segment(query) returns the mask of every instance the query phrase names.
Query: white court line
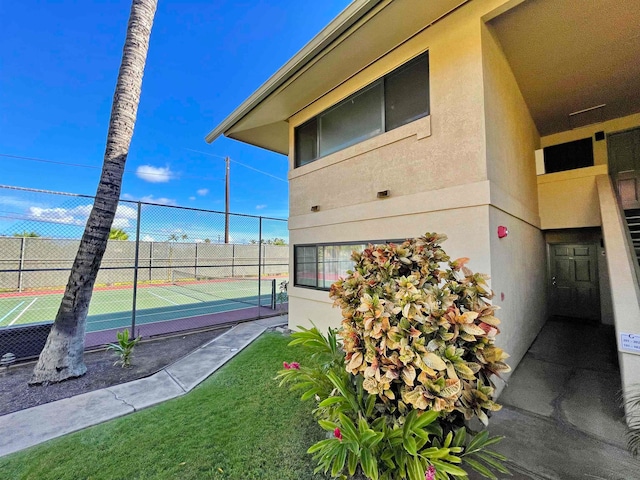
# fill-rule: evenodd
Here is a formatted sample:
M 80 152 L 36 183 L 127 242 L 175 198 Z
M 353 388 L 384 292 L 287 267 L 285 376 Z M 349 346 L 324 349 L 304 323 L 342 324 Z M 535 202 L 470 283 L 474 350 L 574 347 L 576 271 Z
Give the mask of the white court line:
M 33 300 L 19 315 L 15 317 L 13 321 L 8 324 L 8 326 L 10 326 L 14 324 L 33 304 L 37 301 L 39 297 L 37 297 L 33 299 Z
M 179 303 L 173 302 L 174 301 L 168 299 L 164 297 L 154 293 L 150 291 L 148 293 L 156 297 L 166 301 L 174 305 L 180 305 Z
M 0 323 L 1 323 L 12 313 L 25 303 L 25 301 L 22 301 L 5 315 L 1 318 L 0 319 Z

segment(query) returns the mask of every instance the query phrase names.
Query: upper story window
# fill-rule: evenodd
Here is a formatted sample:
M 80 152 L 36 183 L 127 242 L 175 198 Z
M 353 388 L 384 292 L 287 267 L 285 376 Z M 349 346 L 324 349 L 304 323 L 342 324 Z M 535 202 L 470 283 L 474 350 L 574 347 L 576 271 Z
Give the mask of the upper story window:
M 547 147 L 543 148 L 544 156 L 545 173 L 552 173 L 593 166 L 594 164 L 593 142 L 591 137 L 587 138 Z
M 429 60 L 426 52 L 350 96 L 336 105 L 326 110 L 295 129 L 295 167 L 302 166 L 322 157 L 382 133 L 429 115 Z

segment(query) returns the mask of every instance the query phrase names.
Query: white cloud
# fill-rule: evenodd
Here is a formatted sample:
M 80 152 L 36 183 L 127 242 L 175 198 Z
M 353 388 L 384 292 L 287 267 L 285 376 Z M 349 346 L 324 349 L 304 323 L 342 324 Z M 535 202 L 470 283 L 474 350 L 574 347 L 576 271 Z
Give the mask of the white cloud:
M 136 175 L 143 180 L 152 183 L 165 183 L 170 181 L 174 177 L 174 173 L 173 173 L 168 166 L 164 167 L 156 167 L 149 165 L 141 165 L 136 170 Z
M 150 203 L 172 206 L 176 206 L 177 204 L 176 200 L 165 197 L 159 197 L 157 198 L 152 195 L 145 195 L 147 196 L 140 197 L 139 200 L 143 202 Z
M 190 195 L 189 200 L 193 201 L 197 199 L 196 198 L 195 196 L 191 196 Z
M 209 189 L 205 188 L 201 188 L 203 189 L 198 189 L 196 193 L 200 196 L 205 196 L 209 193 Z
M 159 197 L 157 198 L 152 195 L 148 195 L 140 197 L 136 197 L 130 194 L 126 193 L 122 195 L 122 199 L 133 201 L 139 201 L 149 203 L 159 204 L 171 206 L 176 206 L 177 204 L 176 200 L 171 198 L 163 197 Z
M 77 206 L 71 209 L 61 208 L 42 208 L 33 206 L 29 208 L 29 217 L 34 220 L 54 223 L 83 226 L 86 222 L 92 208 L 91 204 Z M 113 223 L 113 227 L 122 229 L 130 227 L 134 224 L 137 217 L 137 213 L 136 209 L 125 205 L 118 205 Z
M 135 208 L 129 206 L 123 205 L 118 205 L 116 212 L 116 217 L 121 217 L 127 219 L 136 219 L 137 217 L 137 212 Z
M 256 205 L 256 210 L 261 210 L 267 207 L 267 205 L 265 204 L 259 204 L 261 205 Z
M 142 237 L 142 241 L 151 242 L 155 241 L 155 238 L 147 234 L 146 234 Z

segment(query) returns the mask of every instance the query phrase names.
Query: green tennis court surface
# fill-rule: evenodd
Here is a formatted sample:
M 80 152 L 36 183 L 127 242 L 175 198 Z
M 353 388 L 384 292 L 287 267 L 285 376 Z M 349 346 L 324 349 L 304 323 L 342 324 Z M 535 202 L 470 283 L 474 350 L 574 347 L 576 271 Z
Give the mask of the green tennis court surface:
M 136 324 L 160 322 L 254 307 L 260 305 L 271 306 L 273 289 L 271 280 L 262 280 L 260 287 L 260 302 L 258 302 L 258 281 L 232 280 L 202 283 L 196 282 L 139 287 L 137 291 L 136 312 Z M 52 294 L 44 292 L 28 295 L 8 296 L 0 297 L 0 328 L 37 322 L 51 321 L 55 318 L 63 293 Z M 87 332 L 97 331 L 125 327 L 131 323 L 133 296 L 133 290 L 130 288 L 118 289 L 94 290 L 87 320 Z

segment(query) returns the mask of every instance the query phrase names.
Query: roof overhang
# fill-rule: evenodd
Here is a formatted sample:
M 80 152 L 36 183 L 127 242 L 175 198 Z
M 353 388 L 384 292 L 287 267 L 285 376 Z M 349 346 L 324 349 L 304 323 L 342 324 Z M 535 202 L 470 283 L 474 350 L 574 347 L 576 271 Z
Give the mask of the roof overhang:
M 283 154 L 288 154 L 289 137 L 288 119 L 301 110 L 338 86 L 417 33 L 469 0 L 355 0 L 301 50 L 205 137 L 209 144 L 221 135 Z

